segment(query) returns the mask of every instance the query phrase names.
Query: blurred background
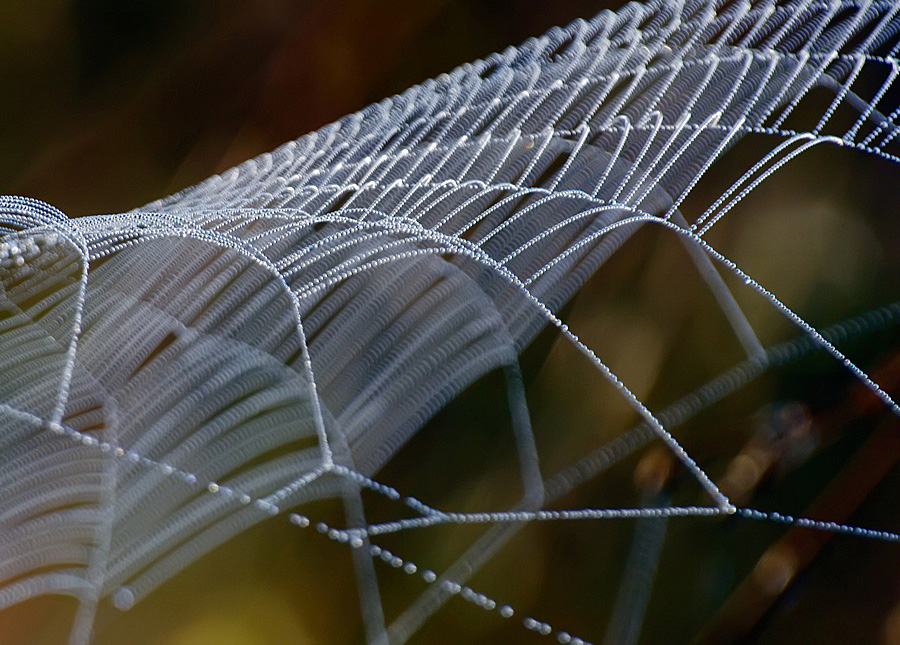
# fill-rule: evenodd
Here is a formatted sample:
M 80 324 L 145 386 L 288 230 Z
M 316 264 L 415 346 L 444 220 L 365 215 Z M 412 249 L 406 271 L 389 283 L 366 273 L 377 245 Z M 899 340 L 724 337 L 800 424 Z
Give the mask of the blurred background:
M 426 79 L 580 16 L 592 16 L 606 6 L 595 1 L 433 0 L 351 0 L 332 2 L 313 0 L 229 0 L 198 2 L 171 0 L 40 0 L 0 3 L 0 146 L 0 185 L 5 192 L 39 195 L 71 215 L 125 210 L 180 189 Z
M 29 195 L 51 203 L 72 216 L 128 210 L 194 183 L 432 76 L 573 19 L 591 16 L 608 6 L 588 0 L 375 0 L 320 1 L 35 0 L 0 3 L 0 193 Z M 553 523 L 525 526 L 471 582 L 475 589 L 592 642 L 900 643 L 900 545 L 728 518 Z M 674 432 L 702 467 L 740 504 L 893 531 L 900 530 L 900 447 L 898 422 L 821 353 L 769 372 Z M 900 299 L 900 219 L 896 210 L 900 173 L 887 163 L 822 146 L 787 167 L 710 232 L 709 241 L 816 326 L 823 326 Z M 265 522 L 196 563 L 126 614 L 103 605 L 96 629 L 96 643 L 358 643 L 364 640 L 348 547 L 296 529 L 281 517 Z M 740 348 L 679 242 L 657 230 L 641 230 L 592 280 L 562 317 L 651 408 L 658 411 L 741 360 Z M 490 373 L 433 420 L 380 474 L 379 480 L 445 509 L 502 510 L 520 495 L 514 446 L 501 376 Z M 563 469 L 634 426 L 635 415 L 583 357 L 549 331 L 522 358 L 544 475 Z M 552 504 L 553 509 L 710 503 L 659 444 L 651 444 Z M 410 643 L 538 643 L 547 638 L 453 598 Z M 42 598 L 0 613 L 0 642 L 64 643 L 75 605 L 68 599 Z M 435 571 L 455 560 L 484 528 L 448 526 L 387 537 L 380 544 Z M 890 325 L 839 346 L 896 395 L 900 378 L 900 333 Z M 690 221 L 773 142 L 749 139 L 734 149 L 705 177 L 684 209 Z M 735 295 L 766 346 L 793 338 L 798 331 L 751 290 L 734 280 Z M 423 583 L 385 567 L 378 569 L 387 619 L 395 618 L 423 589 Z M 647 604 L 622 608 L 616 598 L 641 596 L 627 581 L 655 569 Z M 366 500 L 370 521 L 395 518 L 400 510 L 375 497 Z M 323 502 L 302 512 L 341 525 L 341 505 Z M 631 619 L 643 626 L 636 642 L 622 625 Z

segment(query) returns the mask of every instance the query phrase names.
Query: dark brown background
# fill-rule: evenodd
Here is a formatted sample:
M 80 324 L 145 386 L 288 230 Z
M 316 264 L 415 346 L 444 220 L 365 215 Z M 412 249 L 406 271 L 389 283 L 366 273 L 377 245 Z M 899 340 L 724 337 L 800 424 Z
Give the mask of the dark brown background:
M 0 3 L 0 191 L 35 195 L 73 215 L 126 210 L 191 184 L 437 74 L 580 16 L 590 16 L 604 7 L 596 1 L 486 0 L 351 0 L 330 2 L 279 0 L 229 0 L 214 2 L 179 2 L 175 0 L 38 0 Z

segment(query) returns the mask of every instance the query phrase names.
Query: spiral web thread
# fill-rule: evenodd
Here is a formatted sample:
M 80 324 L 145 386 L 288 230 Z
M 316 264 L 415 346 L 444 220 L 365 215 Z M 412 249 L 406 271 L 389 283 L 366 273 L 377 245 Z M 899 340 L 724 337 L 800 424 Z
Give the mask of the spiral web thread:
M 822 143 L 898 161 L 898 2 L 653 2 L 602 13 L 427 82 L 186 190 L 130 213 L 72 219 L 39 201 L 13 197 L 0 200 L 2 304 L 0 316 L 0 487 L 0 609 L 45 593 L 73 594 L 80 602 L 70 641 L 87 642 L 102 598 L 125 610 L 209 550 L 269 516 L 285 513 L 297 527 L 311 527 L 352 547 L 367 638 L 372 643 L 403 642 L 453 595 L 563 642 L 587 642 L 467 587 L 467 580 L 525 524 L 538 521 L 730 515 L 898 542 L 899 534 L 734 506 L 672 434 L 679 425 L 767 371 L 816 350 L 831 356 L 898 416 L 895 399 L 837 348 L 850 337 L 897 324 L 897 302 L 819 331 L 707 242 L 707 233 L 745 197 L 786 163 Z M 643 224 L 659 226 L 681 239 L 748 358 L 666 409 L 652 412 L 556 314 L 593 272 Z M 424 423 L 469 384 L 498 367 L 506 380 L 523 493 L 520 502 L 506 511 L 463 513 L 440 509 L 377 481 L 377 472 Z M 517 357 L 548 322 L 586 357 L 638 414 L 642 423 L 557 473 L 543 474 Z M 660 440 L 706 492 L 707 505 L 545 510 L 552 502 L 653 440 Z M 377 536 L 447 523 L 487 524 L 487 530 L 452 566 L 437 574 L 376 545 Z M 771 139 L 770 149 L 700 215 L 687 217 L 680 208 L 699 180 L 724 152 L 750 133 Z M 800 329 L 798 339 L 764 348 L 726 285 L 723 275 L 734 275 Z M 375 559 L 429 582 L 421 596 L 388 625 L 382 608 Z M 347 526 L 336 528 L 290 511 L 307 501 L 341 497 Z M 374 525 L 366 521 L 363 489 L 403 503 L 403 517 Z M 648 529 L 649 551 L 663 539 Z M 652 561 L 635 567 L 652 578 Z M 804 109 L 826 95 L 826 108 Z M 633 624 L 618 631 L 636 638 Z

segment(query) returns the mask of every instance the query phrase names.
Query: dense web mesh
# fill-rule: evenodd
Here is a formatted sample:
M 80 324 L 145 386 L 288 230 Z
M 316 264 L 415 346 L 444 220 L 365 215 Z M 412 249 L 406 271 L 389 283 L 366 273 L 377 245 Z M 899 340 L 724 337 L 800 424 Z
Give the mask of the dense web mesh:
M 651 2 L 577 22 L 422 84 L 193 187 L 129 213 L 73 218 L 33 199 L 0 199 L 0 482 L 0 609 L 46 594 L 67 594 L 79 599 L 69 642 L 89 642 L 98 607 L 130 608 L 209 551 L 275 514 L 345 545 L 352 554 L 366 639 L 373 643 L 405 643 L 454 596 L 520 626 L 522 642 L 533 632 L 563 643 L 637 641 L 670 517 L 726 516 L 897 543 L 896 532 L 752 506 L 740 473 L 683 447 L 681 426 L 766 373 L 818 352 L 853 378 L 871 406 L 900 415 L 890 388 L 844 353 L 847 342 L 873 333 L 895 339 L 900 304 L 889 303 L 818 330 L 715 245 L 715 232 L 743 200 L 794 159 L 822 144 L 869 154 L 891 168 L 898 160 L 898 2 Z M 651 406 L 564 319 L 564 308 L 600 268 L 648 228 L 680 244 L 732 332 L 736 364 L 704 383 L 687 384 L 664 405 Z M 618 593 L 608 613 L 581 633 L 487 594 L 470 580 L 527 527 L 540 523 L 607 522 L 636 519 Z M 475 382 L 496 373 L 509 426 L 510 501 L 461 511 L 391 483 L 390 462 L 435 415 Z M 597 435 L 568 456 L 547 457 L 533 418 L 521 358 L 548 326 L 614 391 L 629 428 Z M 571 493 L 638 454 L 656 455 L 693 486 L 691 495 L 673 496 L 661 486 L 627 506 L 567 504 Z M 443 568 L 385 546 L 393 536 L 425 533 L 443 525 L 473 527 Z M 404 608 L 385 611 L 382 562 L 425 583 Z M 762 339 L 740 299 L 760 299 L 795 330 L 773 343 Z M 703 182 L 720 158 L 735 152 L 729 178 L 712 189 Z M 341 499 L 344 517 L 316 517 L 316 500 Z M 791 428 L 793 407 L 776 416 Z

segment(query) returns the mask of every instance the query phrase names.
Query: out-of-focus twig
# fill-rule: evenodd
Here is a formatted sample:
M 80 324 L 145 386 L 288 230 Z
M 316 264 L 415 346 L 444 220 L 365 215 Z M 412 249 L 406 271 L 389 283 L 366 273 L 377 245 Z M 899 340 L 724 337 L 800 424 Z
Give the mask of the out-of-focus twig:
M 835 534 L 831 532 L 795 527 L 764 552 L 751 572 L 740 584 L 696 639 L 696 643 L 731 643 L 739 641 L 754 629 L 802 571 L 809 566 Z M 802 515 L 813 519 L 845 523 L 881 481 L 900 461 L 900 420 L 892 416 L 879 425 L 850 461 Z M 869 390 L 860 386 L 853 388 L 847 403 L 818 416 L 816 422 L 826 428 L 826 432 L 846 427 L 883 410 L 883 406 Z M 873 375 L 886 391 L 896 392 L 900 387 L 900 353 L 895 353 Z

